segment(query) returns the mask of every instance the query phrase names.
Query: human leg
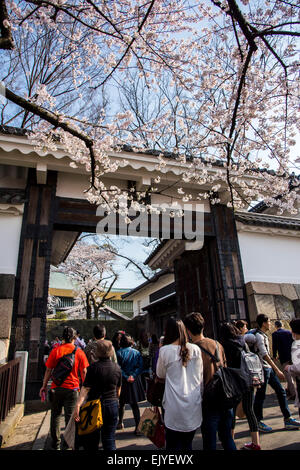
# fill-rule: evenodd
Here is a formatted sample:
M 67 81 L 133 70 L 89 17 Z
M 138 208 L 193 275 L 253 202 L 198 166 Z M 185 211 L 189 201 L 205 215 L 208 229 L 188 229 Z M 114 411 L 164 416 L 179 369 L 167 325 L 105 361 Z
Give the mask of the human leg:
M 287 384 L 287 394 L 288 394 L 290 398 L 295 396 L 296 391 L 294 381 L 292 376 L 289 371 L 284 370 L 285 366 L 291 364 L 288 362 L 286 362 L 282 364 L 283 370 L 283 372 L 285 376 Z
M 137 431 L 137 428 L 139 424 L 140 420 L 140 412 L 138 403 L 130 403 L 130 404 L 133 414 L 135 422 L 135 431 Z
M 253 409 L 254 393 L 253 389 L 252 389 L 243 394 L 242 401 L 244 411 L 248 422 L 251 438 L 252 441 L 250 445 L 252 444 L 255 446 L 260 448 L 260 443 L 257 420 Z M 246 444 L 246 449 L 248 445 L 248 449 L 250 444 Z
M 220 418 L 218 428 L 218 434 L 224 450 L 228 450 L 231 451 L 236 450 L 236 446 L 233 439 L 232 434 L 232 432 L 233 410 L 223 410 L 220 414 Z
M 124 416 L 125 408 L 126 405 L 124 399 L 123 401 L 122 395 L 119 400 L 119 418 L 117 426 L 117 429 L 123 429 L 124 427 L 123 420 Z
M 267 385 L 269 380 L 270 374 L 272 369 L 270 368 L 264 368 L 264 382 L 256 391 L 253 407 L 256 418 L 259 424 L 262 421 L 263 417 L 263 406 L 266 394 Z
M 61 435 L 60 428 L 60 422 L 63 406 L 63 397 L 61 393 L 60 394 L 60 389 L 57 388 L 52 391 L 51 396 L 52 397 L 51 404 L 50 432 L 51 437 L 52 441 L 52 448 L 58 450 L 60 449 L 60 444 L 61 440 L 60 435 Z
M 296 377 L 295 380 L 296 387 L 297 393 L 297 397 L 299 403 L 300 397 L 300 377 Z M 298 409 L 299 416 L 300 418 L 300 406 Z
M 203 446 L 203 450 L 216 450 L 217 438 L 217 432 L 219 424 L 220 418 L 220 413 L 214 410 L 210 410 L 203 406 L 203 416 L 201 428 Z
M 71 417 L 75 407 L 78 397 L 78 391 L 65 389 L 64 396 L 64 407 L 65 423 L 66 427 Z
M 102 442 L 103 450 L 107 451 L 111 451 L 116 450 L 115 438 L 115 434 L 117 426 L 118 420 L 118 400 L 113 399 L 111 400 L 103 400 L 102 405 L 103 425 L 101 429 L 101 438 Z
M 67 426 L 70 419 L 74 410 L 78 397 L 79 394 L 78 391 L 69 389 L 64 389 L 63 394 L 63 403 L 65 419 L 65 426 Z M 63 441 L 63 449 L 69 448 L 68 447 L 68 446 L 64 440 Z
M 269 385 L 272 387 L 276 394 L 281 411 L 283 415 L 284 419 L 288 419 L 291 415 L 288 405 L 286 394 L 284 387 L 281 385 L 280 381 L 275 373 L 272 368 L 269 379 Z
M 97 430 L 89 434 L 80 436 L 80 446 L 86 451 L 96 451 L 99 449 L 100 435 L 101 430 L 97 428 Z
M 195 430 L 190 432 L 181 432 L 173 430 L 167 428 L 165 429 L 166 433 L 166 450 L 169 451 L 191 451 L 192 449 L 192 442 L 195 434 Z

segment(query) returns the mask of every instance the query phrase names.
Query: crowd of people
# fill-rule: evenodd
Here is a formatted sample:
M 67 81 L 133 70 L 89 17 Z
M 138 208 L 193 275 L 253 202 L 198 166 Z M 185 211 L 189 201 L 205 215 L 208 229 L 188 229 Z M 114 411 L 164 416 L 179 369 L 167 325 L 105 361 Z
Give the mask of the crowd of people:
M 64 381 L 58 385 L 52 380 L 49 395 L 51 406 L 50 431 L 53 449 L 64 449 L 70 447 L 65 440 L 61 441 L 60 417 L 64 408 L 65 424 L 75 423 L 75 430 L 80 420 L 80 411 L 85 402 L 101 398 L 103 426 L 81 437 L 76 433 L 74 449 L 97 450 L 101 441 L 103 450 L 116 450 L 116 429 L 124 429 L 124 414 L 126 403 L 131 407 L 135 424 L 135 436 L 141 435 L 138 428 L 141 417 L 139 403 L 144 402 L 147 396 L 147 379 L 154 377 L 165 384 L 161 409 L 164 422 L 166 451 L 191 451 L 195 433 L 200 427 L 202 436 L 203 450 L 216 450 L 218 438 L 224 450 L 237 451 L 234 434 L 237 409 L 207 399 L 206 390 L 220 366 L 240 370 L 243 352 L 253 350 L 260 358 L 263 374 L 263 381 L 258 387 L 252 386 L 243 391 L 240 403 L 248 423 L 251 441 L 243 446 L 246 450 L 261 450 L 260 433 L 272 432 L 272 428 L 262 421 L 267 384 L 275 391 L 283 418 L 285 428 L 291 430 L 300 428 L 300 421 L 292 418 L 287 399 L 293 399 L 300 412 L 300 318 L 290 321 L 290 330 L 284 329 L 279 321 L 275 322 L 276 331 L 272 335 L 272 354 L 269 342 L 270 319 L 265 315 L 258 315 L 256 322 L 258 327 L 248 331 L 248 326 L 245 321 L 225 322 L 220 326 L 218 341 L 204 336 L 205 320 L 199 312 L 192 312 L 181 320 L 172 316 L 167 320 L 162 337 L 142 331 L 137 341 L 124 331 L 117 330 L 111 340 L 107 340 L 105 327 L 97 324 L 93 331 L 93 338 L 86 343 L 77 331 L 70 327 L 64 328 L 61 340 L 57 337 L 49 347 L 40 397 L 45 396 L 48 390 L 48 384 L 60 359 L 68 355 L 74 354 L 72 370 Z M 287 391 L 282 384 L 284 380 L 287 384 Z M 276 364 L 279 356 L 280 367 Z

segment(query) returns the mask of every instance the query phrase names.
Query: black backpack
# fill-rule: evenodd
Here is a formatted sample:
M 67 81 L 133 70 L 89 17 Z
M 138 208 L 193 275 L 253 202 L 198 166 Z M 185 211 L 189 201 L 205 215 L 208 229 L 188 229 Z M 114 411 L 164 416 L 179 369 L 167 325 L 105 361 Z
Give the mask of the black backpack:
M 244 393 L 250 389 L 249 379 L 241 369 L 220 366 L 220 360 L 218 344 L 216 341 L 216 351 L 215 355 L 211 354 L 208 350 L 198 345 L 201 350 L 210 356 L 217 366 L 217 370 L 204 389 L 203 396 L 203 406 L 212 409 L 230 409 L 236 407 L 241 400 Z
M 77 346 L 76 345 L 74 349 L 72 352 L 67 354 L 63 356 L 59 359 L 57 364 L 54 369 L 53 369 L 51 378 L 55 385 L 60 386 L 61 386 L 63 382 L 64 382 L 71 372 L 73 368 L 75 360 L 75 354 L 77 350 Z

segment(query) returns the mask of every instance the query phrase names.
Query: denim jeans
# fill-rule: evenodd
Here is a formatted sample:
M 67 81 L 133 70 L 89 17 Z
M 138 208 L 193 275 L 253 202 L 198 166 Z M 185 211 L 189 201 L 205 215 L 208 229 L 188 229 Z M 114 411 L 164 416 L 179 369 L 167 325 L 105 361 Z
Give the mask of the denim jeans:
M 117 399 L 106 399 L 108 400 L 103 400 L 102 405 L 103 425 L 101 429 L 101 438 L 102 442 L 103 450 L 111 451 L 112 450 L 116 450 L 115 439 L 115 434 L 117 426 L 118 421 L 119 403 Z
M 203 419 L 201 427 L 202 436 L 203 444 L 203 450 L 216 450 L 217 440 L 217 432 L 222 445 L 224 450 L 232 451 L 236 450 L 236 446 L 232 437 L 233 410 L 212 410 L 203 408 Z
M 261 387 L 257 389 L 256 394 L 254 401 L 254 412 L 258 421 L 263 421 L 263 406 L 266 394 L 266 389 L 268 384 L 272 387 L 275 392 L 276 393 L 280 408 L 283 415 L 284 419 L 288 419 L 291 415 L 288 405 L 286 394 L 285 390 L 281 384 L 280 381 L 272 368 L 264 368 L 264 383 Z
M 115 439 L 115 434 L 118 421 L 118 411 L 119 407 L 117 399 L 107 399 L 102 401 L 101 402 L 103 424 L 101 428 L 89 434 L 77 437 L 76 447 L 83 447 L 85 451 L 97 451 L 99 447 L 100 437 L 101 436 L 103 450 L 107 451 L 111 451 L 116 450 Z
M 167 451 L 191 451 L 192 449 L 192 443 L 196 430 L 189 432 L 181 432 L 165 428 L 166 448 Z
M 62 411 L 64 407 L 65 422 L 66 427 L 72 414 L 78 397 L 78 391 L 61 387 L 57 387 L 51 391 L 51 411 L 50 432 L 52 440 L 52 446 L 55 450 L 60 448 L 61 436 L 60 423 Z

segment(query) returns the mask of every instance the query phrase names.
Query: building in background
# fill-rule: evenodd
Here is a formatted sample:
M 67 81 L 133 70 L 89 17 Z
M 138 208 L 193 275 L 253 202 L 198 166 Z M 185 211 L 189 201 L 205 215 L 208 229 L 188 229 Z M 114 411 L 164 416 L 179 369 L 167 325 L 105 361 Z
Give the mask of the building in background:
M 176 297 L 174 273 L 169 268 L 161 270 L 148 280 L 123 295 L 122 298 L 133 301 L 133 312 L 134 318 L 139 317 L 139 320 L 144 323 L 144 328 L 150 333 L 154 333 L 159 336 L 163 334 L 164 323 L 169 316 L 176 315 Z
M 65 313 L 75 305 L 76 291 L 76 284 L 70 277 L 63 273 L 54 271 L 50 271 L 49 290 L 49 296 L 51 296 L 52 300 L 50 308 L 51 312 L 48 316 L 54 316 L 60 312 Z M 105 307 L 102 308 L 99 314 L 99 320 L 112 320 L 117 318 L 128 319 L 132 318 L 133 314 L 133 300 L 123 300 L 121 296 L 128 292 L 128 289 L 112 289 L 108 295 L 108 299 L 105 303 Z M 75 315 L 71 314 L 67 318 L 85 318 L 84 311 L 81 316 L 77 314 Z

